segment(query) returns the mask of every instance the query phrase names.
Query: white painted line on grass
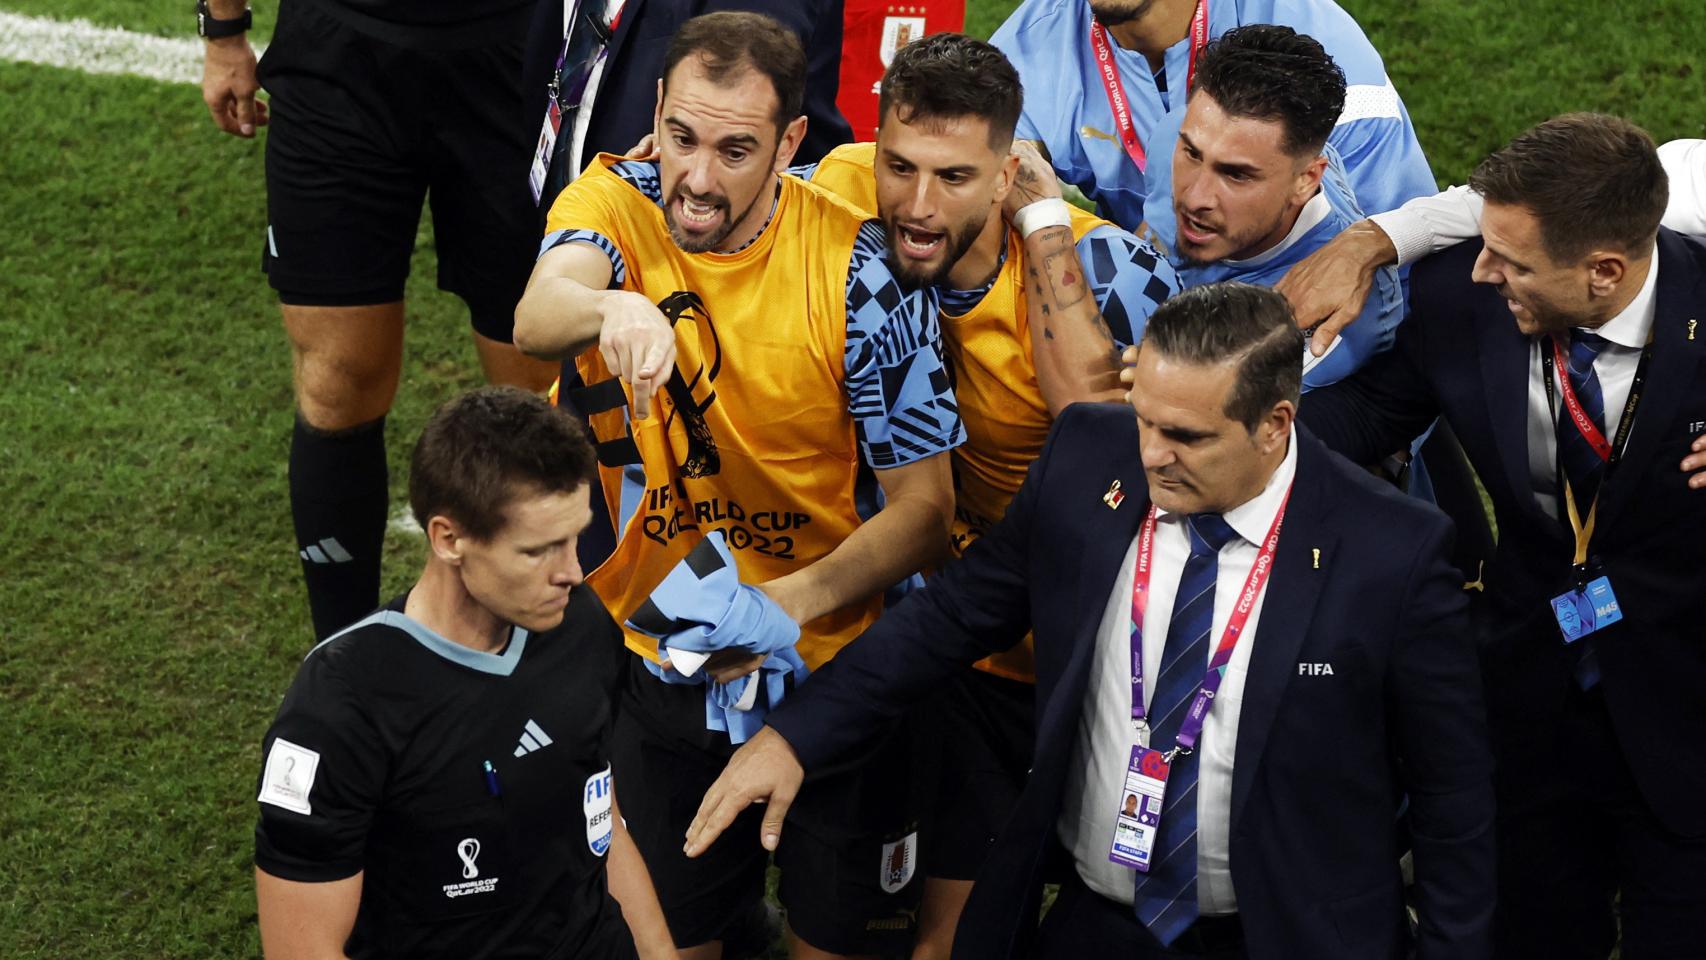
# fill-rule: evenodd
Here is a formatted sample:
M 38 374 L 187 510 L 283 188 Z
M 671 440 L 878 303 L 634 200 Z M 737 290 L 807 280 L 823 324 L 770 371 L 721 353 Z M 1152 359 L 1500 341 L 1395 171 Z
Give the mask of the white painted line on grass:
M 424 531 L 416 519 L 409 504 L 403 504 L 394 510 L 389 520 L 388 527 L 392 532 L 405 535 L 424 537 Z
M 65 68 L 93 74 L 124 74 L 173 83 L 201 84 L 203 43 L 197 38 L 168 38 L 99 26 L 82 19 L 63 21 L 0 11 L 0 61 L 22 62 Z M 257 58 L 264 50 L 264 46 L 256 46 Z

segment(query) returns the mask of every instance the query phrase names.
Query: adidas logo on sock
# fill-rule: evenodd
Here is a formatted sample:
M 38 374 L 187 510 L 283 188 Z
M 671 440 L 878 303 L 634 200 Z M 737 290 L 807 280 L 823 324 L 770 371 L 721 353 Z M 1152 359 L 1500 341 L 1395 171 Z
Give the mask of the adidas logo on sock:
M 514 756 L 519 758 L 551 744 L 553 740 L 530 718 L 526 723 L 524 731 L 514 752 Z
M 299 558 L 317 564 L 333 564 L 350 562 L 354 557 L 334 538 L 324 538 L 317 544 L 311 544 L 299 551 Z

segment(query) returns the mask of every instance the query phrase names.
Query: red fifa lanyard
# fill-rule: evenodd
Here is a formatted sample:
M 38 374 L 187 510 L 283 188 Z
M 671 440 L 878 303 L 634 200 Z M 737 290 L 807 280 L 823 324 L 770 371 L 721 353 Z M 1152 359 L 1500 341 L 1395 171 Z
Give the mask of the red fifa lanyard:
M 1288 487 L 1273 520 L 1262 547 L 1247 577 L 1201 683 L 1180 726 L 1174 753 L 1189 753 L 1194 750 L 1209 708 L 1218 690 L 1236 646 L 1246 627 L 1256 601 L 1271 572 L 1290 491 Z M 1141 529 L 1132 590 L 1131 633 L 1132 721 L 1139 724 L 1148 722 L 1145 706 L 1142 632 L 1145 620 L 1152 567 L 1153 538 L 1157 522 L 1157 510 L 1152 504 Z
M 1576 395 L 1568 375 L 1558 376 L 1558 387 L 1566 409 L 1576 428 L 1602 461 L 1610 460 L 1612 445 L 1584 409 Z M 1550 337 L 1555 369 L 1569 371 L 1569 363 L 1558 336 Z
M 1090 38 L 1098 70 L 1118 131 L 1121 144 L 1140 172 L 1146 172 L 1147 156 L 1131 115 L 1130 102 L 1114 61 L 1113 46 L 1108 37 L 1106 28 L 1092 18 Z M 1190 46 L 1186 85 L 1187 96 L 1193 78 L 1198 54 L 1209 40 L 1208 0 L 1199 0 L 1190 28 Z

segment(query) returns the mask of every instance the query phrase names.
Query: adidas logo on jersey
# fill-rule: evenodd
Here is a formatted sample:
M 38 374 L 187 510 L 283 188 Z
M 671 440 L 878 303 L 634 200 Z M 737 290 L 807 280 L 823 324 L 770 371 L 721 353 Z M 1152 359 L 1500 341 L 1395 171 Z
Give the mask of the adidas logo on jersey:
M 519 739 L 519 744 L 514 751 L 514 756 L 519 758 L 549 745 L 554 741 L 530 718 L 525 724 L 525 728 Z
M 336 538 L 325 538 L 314 544 L 309 545 L 299 551 L 299 558 L 317 564 L 334 564 L 350 562 L 354 558 L 339 542 Z

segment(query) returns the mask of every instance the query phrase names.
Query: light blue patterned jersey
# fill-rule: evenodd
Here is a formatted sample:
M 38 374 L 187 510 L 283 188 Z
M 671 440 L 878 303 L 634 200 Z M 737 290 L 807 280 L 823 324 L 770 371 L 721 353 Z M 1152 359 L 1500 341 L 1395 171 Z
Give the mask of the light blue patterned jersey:
M 1089 34 L 1092 21 L 1088 0 L 1026 0 L 991 39 L 1018 68 L 1025 91 L 1025 106 L 1016 135 L 1045 143 L 1057 174 L 1098 203 L 1103 216 L 1135 232 L 1143 220 L 1145 198 L 1170 192 L 1168 166 L 1184 110 L 1190 55 L 1189 37 L 1168 49 L 1159 82 L 1143 55 L 1111 45 L 1136 129 L 1148 156 L 1147 172 L 1139 171 L 1125 150 L 1094 59 Z M 1339 151 L 1360 209 L 1371 213 L 1387 211 L 1416 196 L 1433 195 L 1437 188 L 1403 103 L 1386 74 L 1382 60 L 1355 21 L 1332 0 L 1205 0 L 1209 6 L 1209 34 L 1215 38 L 1235 27 L 1255 23 L 1281 24 L 1316 38 L 1345 73 L 1348 86 L 1345 109 L 1328 141 Z

